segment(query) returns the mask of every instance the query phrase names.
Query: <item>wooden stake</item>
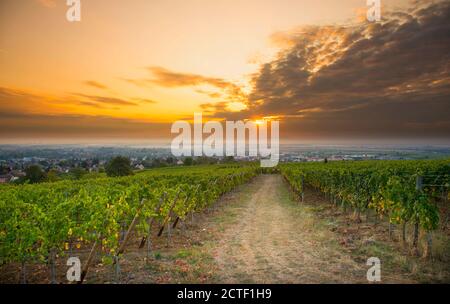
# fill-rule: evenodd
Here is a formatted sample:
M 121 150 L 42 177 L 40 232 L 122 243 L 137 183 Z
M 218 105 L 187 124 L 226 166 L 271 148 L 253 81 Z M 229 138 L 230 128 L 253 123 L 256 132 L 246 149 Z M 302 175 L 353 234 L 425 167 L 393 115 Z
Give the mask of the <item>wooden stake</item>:
M 170 222 L 171 221 L 167 222 L 167 241 L 166 246 L 169 247 L 171 240 L 171 227 Z
M 390 222 L 389 223 L 389 238 L 392 239 L 393 232 L 394 228 L 393 224 Z
M 418 247 L 419 227 L 419 218 L 416 218 L 415 221 L 414 225 L 413 242 L 414 254 L 417 255 L 418 255 Z M 420 192 L 422 191 L 423 187 L 423 179 L 421 176 L 417 176 L 416 181 L 416 190 Z
M 406 243 L 406 223 L 405 221 L 402 225 L 402 240 L 405 245 Z
M 56 256 L 56 252 L 54 248 L 53 247 L 50 251 L 50 262 L 51 280 L 51 284 L 56 284 L 56 260 L 55 262 Z
M 164 230 L 164 228 L 167 223 L 170 219 L 171 214 L 174 208 L 176 203 L 178 200 L 179 195 L 181 191 L 182 190 L 179 190 L 175 197 L 175 198 L 167 215 L 161 227 L 157 236 L 160 237 L 162 234 Z
M 145 200 L 143 199 L 142 199 L 139 206 L 137 211 L 127 231 L 124 239 L 120 246 L 118 251 L 116 255 L 117 256 L 123 253 L 126 245 L 131 235 L 131 233 L 135 226 L 138 220 L 140 212 L 141 209 Z
M 305 191 L 304 186 L 304 178 L 302 175 L 301 180 L 301 201 L 303 204 L 304 200 L 304 195 Z
M 186 198 L 184 202 L 184 204 L 187 202 L 190 197 L 195 197 L 195 196 L 198 191 L 200 185 L 198 185 L 195 191 L 191 194 L 189 194 Z M 178 215 L 172 227 L 174 229 L 175 229 L 177 225 L 180 220 L 180 218 Z M 195 206 L 194 207 L 195 209 Z
M 114 269 L 115 281 L 116 283 L 120 283 L 120 269 L 119 258 L 116 254 L 116 256 L 114 256 Z
M 426 234 L 427 245 L 424 257 L 432 257 L 432 235 L 430 231 L 429 230 Z
M 180 219 L 178 215 L 177 217 L 173 224 L 172 228 L 175 229 Z
M 147 236 L 144 236 L 141 240 L 139 247 L 139 249 L 143 248 L 148 238 L 148 240 L 150 240 L 151 234 L 151 229 L 153 225 L 155 219 L 153 217 L 149 217 L 148 222 L 148 229 Z M 155 210 L 155 213 L 157 213 L 161 207 L 165 200 L 167 194 L 165 191 L 162 196 L 161 196 L 158 204 Z
M 101 237 L 100 239 L 95 241 L 92 247 L 88 256 L 88 258 L 82 270 L 80 281 L 79 280 L 78 284 L 82 284 L 87 274 L 89 267 L 97 249 L 100 242 L 101 242 Z
M 27 284 L 26 277 L 26 265 L 25 261 L 22 261 L 21 266 L 21 276 L 20 280 L 21 284 Z
M 414 254 L 417 255 L 418 255 L 418 245 L 419 227 L 419 223 L 417 219 L 414 225 L 413 242 Z

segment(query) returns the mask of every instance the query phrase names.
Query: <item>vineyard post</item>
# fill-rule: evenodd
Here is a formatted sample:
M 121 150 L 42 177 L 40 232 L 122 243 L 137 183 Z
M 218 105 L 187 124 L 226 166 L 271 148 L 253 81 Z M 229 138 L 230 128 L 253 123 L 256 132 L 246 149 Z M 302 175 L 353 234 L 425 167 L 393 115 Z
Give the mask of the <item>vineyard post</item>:
M 406 221 L 403 221 L 402 226 L 402 239 L 403 245 L 406 245 Z
M 393 223 L 392 222 L 391 217 L 392 219 L 391 214 L 391 213 L 390 211 L 388 216 L 389 224 L 389 238 L 392 239 L 393 234 L 395 227 Z M 376 216 L 375 218 L 377 218 Z
M 301 191 L 302 189 L 301 196 L 301 201 L 303 204 L 304 200 L 304 192 L 305 194 L 304 187 L 304 178 L 302 175 L 301 180 Z
M 171 242 L 171 228 L 170 219 L 167 223 L 167 237 L 166 246 L 169 247 Z
M 167 241 L 166 246 L 169 247 L 171 243 L 172 229 L 173 228 L 174 230 L 179 220 L 179 216 L 177 214 L 177 217 L 173 224 L 174 225 L 171 225 L 170 220 L 172 214 L 174 213 L 173 209 L 173 207 L 169 213 L 169 219 L 167 222 Z M 184 206 L 187 202 L 190 197 L 190 194 L 187 194 L 184 200 L 182 205 Z
M 21 284 L 25 284 L 27 283 L 26 278 L 26 263 L 24 258 L 21 263 L 21 278 L 20 280 Z
M 426 250 L 424 257 L 432 257 L 432 236 L 431 231 L 427 231 L 426 236 L 427 245 Z
M 144 203 L 145 199 L 142 199 L 134 217 L 126 233 L 123 241 L 120 246 L 118 251 L 117 252 L 116 257 L 124 252 L 125 246 L 129 239 L 131 235 L 131 233 L 137 223 L 139 217 L 140 211 Z
M 53 247 L 50 251 L 50 262 L 51 280 L 51 284 L 55 284 L 57 283 L 56 280 L 56 249 L 54 248 Z
M 172 226 L 173 230 L 174 229 L 178 226 L 177 225 L 180 220 L 180 216 L 177 213 L 177 216 Z M 191 194 L 187 194 L 187 195 L 184 201 L 183 202 L 183 206 L 185 206 L 187 202 L 190 198 L 192 196 Z
M 120 226 L 121 230 L 120 228 L 120 240 L 118 241 L 122 242 L 124 240 L 126 232 L 125 229 L 126 229 L 125 222 L 126 221 L 121 221 Z
M 72 242 L 72 237 L 70 237 L 69 240 L 69 256 L 72 256 L 73 255 Z
M 163 224 L 162 224 L 160 229 L 157 235 L 159 237 L 161 236 L 164 230 L 165 225 L 166 225 L 170 218 L 171 213 L 174 208 L 179 196 L 181 189 L 179 189 L 172 204 L 166 217 L 164 220 Z
M 413 247 L 416 255 L 418 254 L 418 246 L 419 226 L 419 220 L 417 214 L 415 217 L 414 228 L 413 243 Z M 421 192 L 423 188 L 423 177 L 421 176 L 417 176 L 416 179 L 416 190 L 419 192 Z
M 139 247 L 139 249 L 143 247 L 147 241 L 148 239 L 148 242 L 151 242 L 151 229 L 153 225 L 154 221 L 154 217 L 150 216 L 147 221 L 148 227 L 147 236 L 142 237 Z M 167 193 L 165 191 L 161 197 L 160 196 L 159 202 L 155 209 L 155 213 L 158 213 L 160 209 L 166 198 Z M 151 245 L 149 246 L 148 244 L 147 248 L 148 254 L 151 247 Z
M 185 205 L 190 198 L 195 196 L 198 190 L 200 185 L 197 185 L 197 186 L 194 192 L 193 192 L 187 196 L 183 204 Z M 180 219 L 183 226 L 183 233 L 185 230 L 185 224 L 183 220 L 181 220 L 179 216 L 178 215 L 172 227 L 174 229 L 175 229 Z
M 186 224 L 185 220 L 182 220 L 180 224 L 181 228 L 182 226 L 182 232 L 184 236 L 186 232 Z
M 116 254 L 114 257 L 114 273 L 115 281 L 116 283 L 120 283 L 120 269 L 119 258 Z
M 152 245 L 150 235 L 151 233 L 151 229 L 149 229 L 148 234 L 147 244 L 146 257 L 146 263 L 149 263 L 150 254 L 152 249 Z
M 78 284 L 82 284 L 86 276 L 91 262 L 97 249 L 99 242 L 100 241 L 96 240 L 93 245 L 88 256 L 86 263 L 83 268 L 82 271 L 81 275 L 80 280 L 78 283 Z M 99 237 L 99 240 L 101 240 L 101 237 Z
M 197 201 L 195 205 L 193 207 L 191 211 L 191 223 L 193 226 L 194 222 L 194 215 L 196 207 L 197 207 L 198 201 Z M 194 197 L 195 196 L 200 188 L 200 184 L 198 184 L 196 189 L 194 193 Z
M 212 187 L 210 188 L 212 188 L 217 184 L 218 178 L 216 178 L 212 184 Z M 208 206 L 209 211 L 214 210 L 214 206 L 210 206 L 209 208 Z M 228 175 L 227 178 L 229 177 Z

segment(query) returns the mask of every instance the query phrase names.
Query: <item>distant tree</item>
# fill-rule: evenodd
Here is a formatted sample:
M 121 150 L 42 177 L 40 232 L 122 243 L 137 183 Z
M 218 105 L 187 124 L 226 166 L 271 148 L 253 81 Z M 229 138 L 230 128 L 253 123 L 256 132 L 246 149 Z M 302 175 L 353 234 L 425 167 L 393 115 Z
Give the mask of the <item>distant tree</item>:
M 50 165 L 48 161 L 42 160 L 43 161 L 39 161 L 38 164 L 43 167 L 48 167 Z
M 120 156 L 116 156 L 118 157 L 115 157 L 106 165 L 105 170 L 107 175 L 111 177 L 123 176 L 132 175 L 133 173 L 131 166 L 130 159 L 126 157 Z
M 5 165 L 0 165 L 0 175 L 7 174 L 9 171 L 9 167 Z
M 69 173 L 76 179 L 81 179 L 85 174 L 86 176 L 87 172 L 84 168 L 80 167 L 77 167 L 70 169 Z
M 39 165 L 32 165 L 25 169 L 25 175 L 26 173 L 25 179 L 29 181 L 31 183 L 37 183 L 45 181 L 46 177 L 46 174 Z
M 187 166 L 192 166 L 193 164 L 193 158 L 191 157 L 186 157 L 184 160 L 184 165 Z
M 328 159 L 326 157 L 324 160 L 324 163 L 328 163 Z
M 175 163 L 175 159 L 172 157 L 170 156 L 166 158 L 166 163 L 169 165 L 173 165 Z
M 214 164 L 218 162 L 217 161 L 215 158 L 211 157 L 203 156 L 201 156 L 197 158 L 196 157 L 195 164 L 200 165 Z
M 224 160 L 225 163 L 233 163 L 235 160 L 233 156 L 226 156 Z
M 81 162 L 80 166 L 83 168 L 87 170 L 87 168 L 88 170 L 90 166 L 88 161 L 85 160 Z
M 145 159 L 147 160 L 142 161 L 142 163 L 144 167 L 145 168 L 147 169 L 153 167 L 153 162 L 151 160 Z
M 54 169 L 50 169 L 47 174 L 47 181 L 52 182 L 54 182 L 60 180 L 60 177 L 58 171 Z
M 166 167 L 167 165 L 166 161 L 163 159 L 157 158 L 152 161 L 152 166 L 153 168 Z

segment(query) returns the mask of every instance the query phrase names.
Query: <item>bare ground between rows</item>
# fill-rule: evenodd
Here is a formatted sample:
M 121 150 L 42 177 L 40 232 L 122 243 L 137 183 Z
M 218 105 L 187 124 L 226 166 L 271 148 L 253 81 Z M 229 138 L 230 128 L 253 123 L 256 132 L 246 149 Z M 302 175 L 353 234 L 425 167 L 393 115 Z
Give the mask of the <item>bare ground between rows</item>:
M 235 223 L 228 228 L 221 236 L 219 243 L 214 249 L 214 256 L 219 266 L 219 281 L 227 283 L 367 283 L 366 277 L 367 267 L 365 261 L 356 261 L 349 250 L 340 244 L 338 235 L 328 229 L 308 205 L 306 201 L 302 204 L 294 200 L 285 183 L 279 175 L 262 175 L 249 185 L 251 195 L 240 205 L 241 211 Z M 399 278 L 395 281 L 405 281 Z

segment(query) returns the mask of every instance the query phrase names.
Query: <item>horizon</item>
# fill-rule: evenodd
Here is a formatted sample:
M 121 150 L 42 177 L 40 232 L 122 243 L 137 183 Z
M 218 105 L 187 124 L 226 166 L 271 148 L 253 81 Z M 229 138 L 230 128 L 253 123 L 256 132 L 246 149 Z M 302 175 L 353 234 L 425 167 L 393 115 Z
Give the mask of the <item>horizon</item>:
M 290 146 L 297 147 L 343 147 L 341 148 L 352 147 L 381 148 L 424 148 L 428 147 L 437 148 L 450 148 L 450 142 L 444 142 L 438 141 L 432 142 L 424 142 L 420 140 L 406 141 L 399 141 L 397 138 L 390 141 L 382 140 L 377 141 L 377 140 L 370 141 L 364 140 L 355 140 L 329 141 L 325 140 L 309 141 L 280 141 L 280 147 L 286 147 Z M 165 148 L 170 149 L 171 142 L 167 140 L 157 141 L 159 140 L 144 141 L 126 140 L 117 141 L 109 140 L 97 141 L 99 140 L 87 141 L 81 141 L 65 142 L 59 139 L 52 142 L 47 140 L 41 141 L 37 140 L 35 141 L 29 140 L 31 141 L 4 142 L 0 141 L 0 147 L 49 147 L 53 148 L 58 147 L 71 147 L 76 146 L 85 148 L 86 147 L 123 147 L 140 149 L 138 148 Z

